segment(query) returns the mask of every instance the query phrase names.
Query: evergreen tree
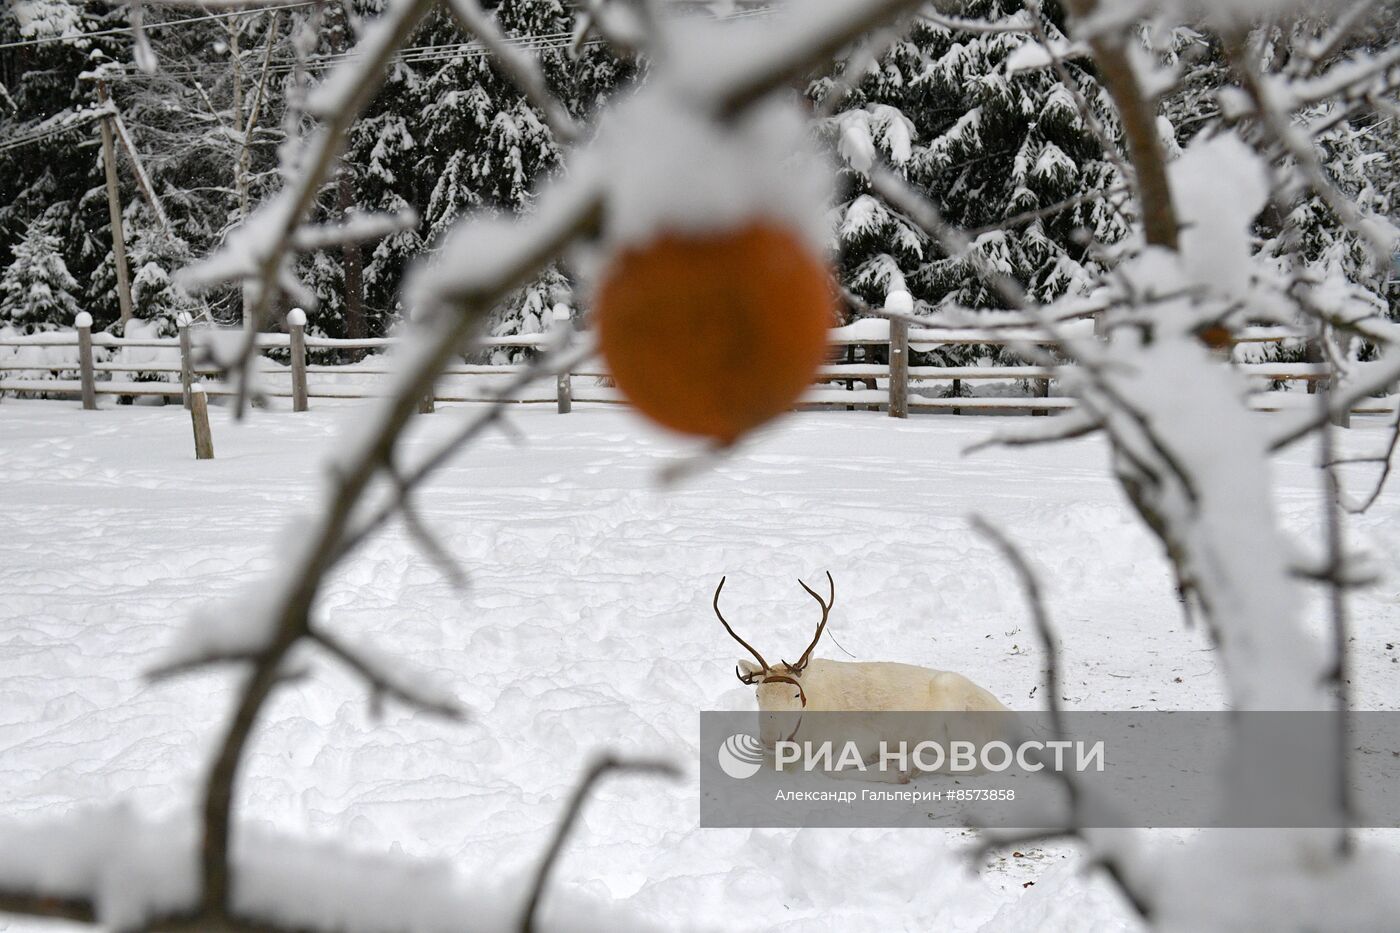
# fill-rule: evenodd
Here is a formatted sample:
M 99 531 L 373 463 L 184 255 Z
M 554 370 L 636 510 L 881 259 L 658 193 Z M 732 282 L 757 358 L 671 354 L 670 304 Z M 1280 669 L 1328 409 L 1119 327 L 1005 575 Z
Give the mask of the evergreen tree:
M 1121 207 L 1105 196 L 1124 184 L 1079 110 L 1077 98 L 1085 100 L 1099 123 L 1116 132 L 1111 110 L 1094 76 L 1079 59 L 1065 62 L 1076 87 L 1065 86 L 1054 68 L 1008 68 L 1035 39 L 1025 30 L 964 33 L 933 19 L 921 19 L 905 37 L 888 49 L 854 87 L 842 110 L 825 123 L 824 131 L 845 160 L 844 195 L 836 210 L 841 281 L 868 301 L 879 303 L 888 291 L 902 286 L 912 293 L 922 314 L 944 307 L 997 308 L 1003 304 L 969 259 L 947 256 L 919 227 L 868 191 L 867 168 L 876 153 L 915 188 L 934 202 L 951 224 L 970 232 L 982 261 L 1017 280 L 1035 301 L 1047 302 L 1073 292 L 1088 280 L 1096 260 L 1093 246 L 1116 242 L 1128 231 Z M 1019 0 L 971 0 L 962 15 L 1002 21 L 1031 15 Z M 1042 24 L 1055 45 L 1064 40 L 1059 6 L 1046 4 Z M 810 94 L 819 102 L 842 80 L 837 75 L 814 82 Z M 1004 222 L 1037 211 L 1044 215 Z
M 102 193 L 103 175 L 98 150 L 81 144 L 95 138 L 96 125 L 80 118 L 82 111 L 97 105 L 94 83 L 78 79 L 96 56 L 116 54 L 130 40 L 121 35 L 91 37 L 87 34 L 126 25 L 125 9 L 94 0 L 24 0 L 0 6 L 0 43 L 24 43 L 0 51 L 0 142 L 16 141 L 0 150 L 0 270 L 14 261 L 19 245 L 29 239 L 35 224 L 57 240 L 56 253 L 72 278 L 88 283 L 110 246 L 108 213 Z M 117 304 L 90 303 L 84 298 L 83 306 L 102 325 L 117 318 Z
M 1377 262 L 1371 247 L 1335 215 L 1325 199 L 1306 184 L 1285 186 L 1293 200 L 1270 205 L 1255 224 L 1261 255 L 1273 258 L 1277 273 L 1274 287 L 1287 290 L 1294 279 L 1312 283 L 1309 298 L 1340 318 L 1381 313 L 1400 319 L 1400 300 L 1391 263 Z M 1305 124 L 1330 127 L 1318 136 L 1315 150 L 1326 178 L 1363 215 L 1395 219 L 1400 200 L 1400 136 L 1390 119 L 1378 119 L 1375 113 L 1327 104 L 1303 110 L 1296 119 Z M 1181 63 L 1188 77 L 1162 105 L 1173 128 L 1178 149 L 1189 144 L 1197 134 L 1214 132 L 1219 119 L 1218 95 L 1235 81 L 1218 42 L 1189 30 L 1179 30 L 1168 40 L 1168 59 Z M 1323 70 L 1342 62 L 1346 57 L 1382 51 L 1400 20 L 1400 11 L 1382 4 L 1353 32 L 1351 41 L 1335 51 L 1331 61 L 1315 64 Z M 1333 25 L 1328 17 L 1305 18 L 1271 29 L 1266 37 L 1273 54 L 1284 58 L 1306 54 Z M 1309 350 L 1300 344 L 1246 344 L 1235 351 L 1252 360 L 1303 361 Z M 1280 160 L 1280 180 L 1293 171 L 1293 159 Z M 1259 132 L 1246 123 L 1242 132 Z
M 353 178 L 356 203 L 369 211 L 415 210 L 422 219 L 418 228 L 389 236 L 370 247 L 363 275 L 371 329 L 380 332 L 398 315 L 397 294 L 407 264 L 435 244 L 456 219 L 468 211 L 529 211 L 532 189 L 560 164 L 560 147 L 542 118 L 478 46 L 461 47 L 468 39 L 449 16 L 435 12 L 415 36 L 411 45 L 452 50 L 395 65 L 372 110 L 353 129 L 345 166 Z M 529 45 L 539 58 L 551 88 L 575 116 L 586 120 L 609 92 L 630 76 L 630 69 L 599 44 L 587 44 L 575 59 L 566 48 L 575 13 L 560 0 L 503 0 L 485 4 L 508 37 Z M 504 303 L 493 332 L 514 334 L 541 329 L 544 311 L 568 287 L 561 273 L 553 268 Z M 302 262 L 318 292 L 331 292 L 337 276 L 327 255 Z M 374 0 L 359 7 L 361 13 L 374 13 Z
M 70 325 L 80 309 L 77 299 L 78 284 L 69 271 L 62 255 L 60 238 L 51 231 L 51 222 L 42 217 L 29 226 L 23 239 L 14 246 L 11 260 L 0 276 L 0 326 L 12 325 L 26 332 Z

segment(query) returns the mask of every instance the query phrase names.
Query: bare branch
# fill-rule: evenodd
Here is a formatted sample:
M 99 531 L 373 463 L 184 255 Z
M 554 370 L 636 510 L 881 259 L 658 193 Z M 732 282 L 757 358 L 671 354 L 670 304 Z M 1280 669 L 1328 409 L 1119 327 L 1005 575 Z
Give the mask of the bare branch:
M 1397 450 L 1400 445 L 1400 405 L 1397 405 L 1397 416 L 1390 428 L 1389 437 L 1385 452 L 1377 456 L 1326 460 L 1323 465 L 1331 471 L 1338 465 L 1353 463 L 1371 463 L 1380 464 L 1382 468 L 1380 474 L 1366 499 L 1358 504 L 1351 503 L 1341 500 L 1343 506 L 1350 514 L 1363 514 L 1375 503 L 1389 480 Z
M 1102 421 L 1088 412 L 1079 411 L 1056 418 L 1054 423 L 1041 429 L 1030 428 L 1009 432 L 996 433 L 964 449 L 962 453 L 966 456 L 994 446 L 1028 446 L 1066 441 L 1090 435 L 1102 429 Z
M 146 679 L 153 683 L 170 679 L 210 667 L 228 664 L 249 664 L 258 662 L 258 655 L 250 653 L 229 653 L 227 654 L 208 654 L 195 659 L 180 661 L 155 667 L 146 672 Z
M 1048 617 L 1038 579 L 1023 555 L 1003 533 L 980 515 L 973 514 L 969 519 L 973 529 L 991 542 L 1002 554 L 1017 575 L 1045 656 L 1046 693 L 1053 732 L 1057 738 L 1065 735 L 1060 679 L 1060 667 L 1058 641 Z M 1072 813 L 1077 803 L 1077 788 L 1070 784 Z
M 1166 168 L 1166 158 L 1157 132 L 1155 110 L 1141 87 L 1128 55 L 1126 43 L 1130 40 L 1125 29 L 1112 36 L 1095 32 L 1088 40 L 1108 91 L 1118 110 L 1134 172 L 1134 181 L 1143 216 L 1145 240 L 1148 244 L 1176 249 L 1178 241 L 1178 222 L 1172 202 Z M 1088 19 L 1097 9 L 1099 0 L 1068 0 L 1068 5 L 1078 20 Z
M 432 532 L 418 513 L 412 501 L 411 490 L 402 474 L 396 467 L 391 466 L 387 469 L 397 491 L 396 506 L 406 529 L 419 547 L 439 569 L 456 591 L 465 590 L 468 582 L 466 573 Z
M 1344 564 L 1342 517 L 1340 506 L 1341 489 L 1335 471 L 1324 466 L 1334 458 L 1335 438 L 1333 421 L 1329 418 L 1321 426 L 1321 450 L 1324 521 L 1327 550 L 1327 563 L 1334 576 L 1328 585 L 1333 657 L 1331 676 L 1336 694 L 1336 706 L 1340 720 L 1336 732 L 1337 805 L 1341 820 L 1338 847 L 1339 854 L 1344 857 L 1350 855 L 1353 843 L 1350 828 L 1355 816 L 1350 784 L 1351 766 L 1349 657 L 1348 630 L 1345 597 L 1346 588 L 1339 576 Z M 1323 382 L 1318 391 L 1318 405 L 1324 415 L 1330 412 L 1328 382 Z
M 1060 683 L 1060 658 L 1057 638 L 1049 620 L 1038 579 L 1023 555 L 1003 533 L 980 516 L 974 514 L 970 520 L 974 529 L 989 540 L 1012 566 L 1022 587 L 1046 660 L 1046 690 L 1052 731 L 1060 739 L 1066 735 Z M 991 849 L 1014 842 L 1042 841 L 1065 836 L 1076 836 L 1088 846 L 1095 864 L 1101 867 L 1140 916 L 1147 918 L 1153 914 L 1152 901 L 1130 879 L 1127 869 L 1118 856 L 1097 846 L 1082 824 L 1081 815 L 1082 790 L 1070 772 L 1054 771 L 1053 775 L 1063 786 L 1069 798 L 1070 818 L 1068 827 L 1062 830 L 1033 833 L 1028 836 L 994 837 L 983 841 L 974 851 L 979 857 Z
M 1400 378 L 1400 357 L 1363 364 L 1365 370 L 1352 378 L 1345 390 L 1340 391 L 1334 386 L 1328 394 L 1328 409 L 1326 413 L 1314 412 L 1299 419 L 1288 422 L 1271 437 L 1270 450 L 1278 451 L 1305 437 L 1339 415 L 1349 412 L 1356 403 L 1376 393 L 1385 391 Z
M 262 706 L 276 685 L 280 663 L 294 645 L 309 634 L 310 610 L 326 573 L 364 538 L 364 527 L 351 534 L 350 523 L 357 504 L 380 468 L 390 463 L 398 437 L 418 409 L 419 402 L 497 300 L 597 219 L 597 203 L 585 201 L 572 206 L 574 212 L 547 225 L 534 248 L 519 252 L 506 266 L 475 278 L 450 311 L 442 310 L 431 316 L 417 345 L 417 356 L 411 359 L 357 453 L 348 460 L 295 566 L 286 569 L 287 590 L 278 600 L 272 640 L 245 683 L 206 784 L 202 854 L 204 913 L 215 917 L 224 914 L 229 888 L 229 843 L 232 797 L 245 747 Z
M 751 67 L 736 69 L 718 90 L 715 99 L 715 110 L 723 118 L 731 118 L 773 90 L 797 80 L 831 59 L 844 47 L 857 38 L 924 4 L 927 0 L 866 0 L 866 2 L 831 6 L 821 12 L 830 20 L 821 24 L 823 28 L 803 28 L 800 41 L 776 48 L 772 54 L 762 59 L 756 59 Z
M 395 676 L 368 658 L 361 652 L 351 648 L 334 636 L 319 627 L 310 630 L 308 637 L 350 668 L 367 682 L 373 695 L 388 696 L 414 708 L 452 720 L 463 720 L 466 716 L 465 710 L 454 701 L 434 696 L 407 683 L 401 678 Z
M 1111 162 L 1125 181 L 1131 183 L 1136 175 L 1119 153 L 1115 142 L 1080 89 L 1078 81 L 1068 68 L 1063 57 L 1055 51 L 1055 44 L 1045 28 L 1042 11 L 1038 0 L 1026 0 L 1029 24 L 1036 38 L 1049 57 L 1052 66 L 1063 87 L 1069 92 L 1083 121 L 1097 141 L 1106 158 Z
M 1307 62 L 1305 73 L 1310 75 L 1339 52 L 1352 33 L 1365 21 L 1375 7 L 1377 0 L 1357 0 L 1336 20 L 1331 29 L 1307 52 Z
M 59 897 L 24 891 L 11 891 L 0 889 L 0 914 L 9 914 L 69 920 L 89 924 L 96 923 L 96 913 L 89 898 Z
M 658 759 L 622 759 L 609 754 L 598 758 L 588 769 L 570 799 L 556 829 L 555 834 L 536 873 L 526 904 L 520 926 L 521 933 L 533 933 L 542 896 L 550 875 L 577 820 L 582 809 L 594 787 L 603 777 L 615 772 L 623 772 L 679 778 L 681 772 L 672 762 Z

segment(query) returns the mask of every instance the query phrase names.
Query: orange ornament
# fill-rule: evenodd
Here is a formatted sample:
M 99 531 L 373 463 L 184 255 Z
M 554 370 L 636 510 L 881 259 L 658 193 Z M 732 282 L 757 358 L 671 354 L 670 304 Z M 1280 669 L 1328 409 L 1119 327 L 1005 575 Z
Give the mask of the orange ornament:
M 619 389 L 636 408 L 653 421 L 678 432 L 710 438 L 726 445 L 792 407 L 812 382 L 827 353 L 828 328 L 833 324 L 834 310 L 830 271 L 790 229 L 773 222 L 757 221 L 733 230 L 706 234 L 664 233 L 643 246 L 624 250 L 614 258 L 602 277 L 594 307 L 600 350 Z

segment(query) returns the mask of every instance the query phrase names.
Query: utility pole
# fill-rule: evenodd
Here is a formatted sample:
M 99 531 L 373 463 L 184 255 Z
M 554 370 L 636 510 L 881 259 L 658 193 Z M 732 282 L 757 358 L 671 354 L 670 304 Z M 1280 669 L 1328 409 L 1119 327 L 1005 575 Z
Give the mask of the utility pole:
M 122 223 L 122 210 L 118 185 L 114 140 L 113 117 L 109 115 L 103 117 L 100 122 L 103 158 L 112 235 L 113 249 L 120 314 L 119 323 L 123 328 L 132 316 L 133 310 Z M 96 84 L 99 102 L 104 106 L 109 104 L 109 98 L 105 83 L 99 80 Z

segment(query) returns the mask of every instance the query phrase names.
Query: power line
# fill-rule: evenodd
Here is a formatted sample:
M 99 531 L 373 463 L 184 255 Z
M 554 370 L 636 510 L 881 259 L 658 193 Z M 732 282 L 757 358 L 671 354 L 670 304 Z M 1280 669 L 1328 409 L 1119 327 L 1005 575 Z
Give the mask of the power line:
M 448 61 L 457 58 L 479 58 L 491 55 L 491 49 L 476 39 L 464 42 L 444 45 L 419 46 L 400 49 L 394 58 L 398 63 L 415 64 Z M 565 31 L 505 39 L 505 44 L 524 51 L 552 50 L 571 46 L 574 33 Z M 108 81 L 199 77 L 207 72 L 203 69 L 191 68 L 162 69 L 151 76 L 137 71 L 111 72 L 103 77 Z M 343 52 L 310 57 L 305 64 L 309 67 L 323 68 L 354 59 L 355 53 L 353 49 Z M 764 16 L 773 12 L 771 7 L 760 7 L 728 15 L 722 19 L 728 20 Z M 268 68 L 270 75 L 283 75 L 291 73 L 299 67 L 294 63 L 280 63 Z M 607 40 L 593 39 L 584 43 L 585 48 L 605 44 Z
M 179 26 L 213 20 L 225 20 L 229 18 L 261 14 L 267 12 L 315 5 L 320 0 L 301 0 L 277 6 L 270 6 L 155 22 L 144 23 L 143 27 L 146 31 L 172 26 Z M 133 28 L 129 26 L 124 26 L 66 36 L 40 38 L 0 43 L 0 50 L 14 48 L 35 46 L 58 43 L 71 43 L 94 38 L 125 34 L 129 34 Z
M 479 58 L 491 55 L 489 48 L 475 41 L 446 45 L 403 48 L 395 57 L 396 62 L 414 64 L 451 60 L 457 58 Z M 202 69 L 185 68 L 181 69 L 164 69 L 152 75 L 131 71 L 103 75 L 107 81 L 197 77 L 208 72 Z M 510 41 L 510 46 L 525 51 L 549 50 L 568 47 L 572 41 L 571 33 L 547 36 L 531 37 L 529 41 Z M 328 67 L 353 59 L 353 55 L 344 53 L 310 58 L 306 66 L 316 68 Z M 272 75 L 283 75 L 295 71 L 297 67 L 295 63 L 280 63 L 270 67 L 267 72 Z M 586 42 L 585 47 L 605 44 L 604 40 L 594 39 Z

